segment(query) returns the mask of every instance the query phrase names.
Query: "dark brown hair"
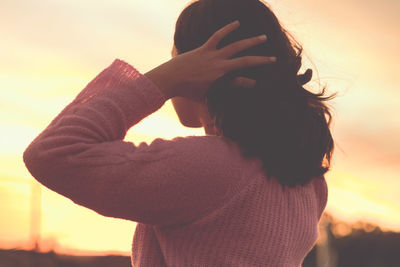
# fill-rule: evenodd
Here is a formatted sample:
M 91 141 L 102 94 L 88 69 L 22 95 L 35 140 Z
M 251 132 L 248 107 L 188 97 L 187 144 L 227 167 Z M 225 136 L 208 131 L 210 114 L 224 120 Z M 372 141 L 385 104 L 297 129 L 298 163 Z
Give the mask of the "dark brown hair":
M 239 40 L 263 34 L 267 35 L 268 41 L 239 53 L 233 57 L 248 55 L 277 56 L 277 63 L 247 68 L 229 73 L 213 83 L 207 92 L 205 98 L 210 116 L 215 119 L 218 134 L 229 138 L 237 143 L 245 156 L 261 158 L 267 178 L 276 177 L 281 184 L 293 187 L 306 184 L 314 178 L 323 176 L 329 169 L 334 143 L 329 127 L 332 116 L 324 101 L 332 99 L 335 95 L 325 96 L 325 87 L 321 93 L 315 94 L 302 87 L 312 79 L 312 72 L 310 68 L 303 74 L 298 74 L 302 59 L 302 47 L 281 25 L 267 4 L 258 0 L 199 0 L 186 7 L 177 20 L 174 40 L 178 53 L 183 53 L 199 47 L 206 42 L 213 33 L 227 24 L 236 20 L 240 20 L 240 27 L 221 40 L 218 49 Z M 239 76 L 247 77 L 257 81 L 255 88 L 245 88 L 232 86 L 232 79 Z

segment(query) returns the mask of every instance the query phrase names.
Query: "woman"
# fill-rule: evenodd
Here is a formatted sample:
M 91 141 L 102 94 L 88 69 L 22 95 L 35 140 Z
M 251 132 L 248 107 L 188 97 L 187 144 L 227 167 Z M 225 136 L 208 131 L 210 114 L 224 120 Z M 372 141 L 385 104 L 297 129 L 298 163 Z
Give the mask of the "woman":
M 312 94 L 301 87 L 312 78 L 310 70 L 301 76 L 297 74 L 301 65 L 301 52 L 266 5 L 256 0 L 201 0 L 188 5 L 177 21 L 172 59 L 143 75 L 126 62 L 117 60 L 97 76 L 50 124 L 29 146 L 24 153 L 24 161 L 31 174 L 45 186 L 105 216 L 121 218 L 138 222 L 132 244 L 132 266 L 299 266 L 318 238 L 318 223 L 327 201 L 327 187 L 323 174 L 328 170 L 333 144 L 326 117 L 330 113 L 323 103 L 323 94 Z M 206 135 L 182 137 L 166 140 L 157 137 L 150 145 L 143 142 L 138 145 L 123 140 L 128 129 L 161 107 L 170 98 L 182 123 L 190 127 L 204 127 Z

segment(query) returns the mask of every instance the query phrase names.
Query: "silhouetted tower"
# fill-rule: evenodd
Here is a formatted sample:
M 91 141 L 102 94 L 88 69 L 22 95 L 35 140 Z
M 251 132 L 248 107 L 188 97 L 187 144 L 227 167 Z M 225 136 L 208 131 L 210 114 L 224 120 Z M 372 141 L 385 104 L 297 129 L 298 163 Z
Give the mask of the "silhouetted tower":
M 41 217 L 42 213 L 41 208 L 42 204 L 41 203 L 41 186 L 37 181 L 33 180 L 32 179 L 31 185 L 30 208 L 30 240 L 34 247 L 35 252 L 40 250 L 40 242 L 41 222 Z

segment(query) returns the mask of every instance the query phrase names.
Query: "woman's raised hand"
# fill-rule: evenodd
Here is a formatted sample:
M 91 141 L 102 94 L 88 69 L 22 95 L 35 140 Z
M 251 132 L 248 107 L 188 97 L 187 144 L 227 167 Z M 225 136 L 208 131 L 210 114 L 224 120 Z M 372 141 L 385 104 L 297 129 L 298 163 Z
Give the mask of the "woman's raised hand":
M 171 98 L 177 96 L 185 97 L 194 100 L 201 100 L 212 82 L 229 72 L 237 69 L 259 65 L 272 63 L 276 61 L 276 57 L 256 56 L 246 56 L 235 58 L 230 58 L 241 51 L 262 43 L 268 38 L 264 35 L 241 40 L 217 50 L 217 46 L 224 37 L 239 27 L 239 22 L 237 21 L 227 25 L 213 34 L 205 44 L 198 48 L 178 55 L 167 62 L 144 74 L 157 85 L 167 98 Z M 245 86 L 251 84 L 252 81 L 245 78 L 238 78 L 237 83 Z

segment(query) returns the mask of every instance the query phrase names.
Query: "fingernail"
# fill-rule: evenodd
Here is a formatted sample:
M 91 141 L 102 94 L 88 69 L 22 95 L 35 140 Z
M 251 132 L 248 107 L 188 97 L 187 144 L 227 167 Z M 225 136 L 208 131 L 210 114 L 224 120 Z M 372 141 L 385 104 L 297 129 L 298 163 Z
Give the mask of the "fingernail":
M 262 35 L 261 36 L 260 34 L 259 39 L 264 41 L 267 40 L 267 36 L 264 34 Z
M 236 26 L 240 24 L 241 23 L 237 20 L 232 23 L 235 27 Z
M 272 62 L 276 62 L 277 60 L 277 58 L 275 57 L 269 57 L 270 61 Z

